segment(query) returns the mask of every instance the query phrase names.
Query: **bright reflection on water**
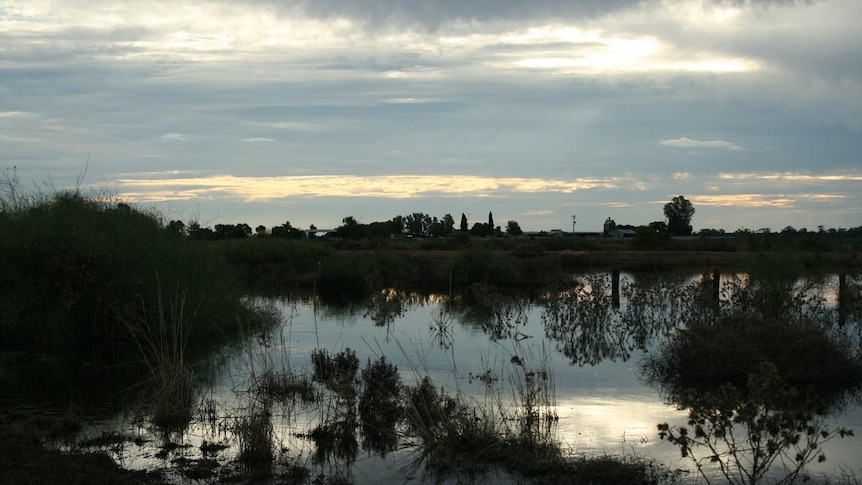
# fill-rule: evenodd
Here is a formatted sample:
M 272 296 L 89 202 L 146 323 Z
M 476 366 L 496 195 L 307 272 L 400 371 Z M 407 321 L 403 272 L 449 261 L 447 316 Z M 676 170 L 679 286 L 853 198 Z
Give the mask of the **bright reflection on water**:
M 513 357 L 537 362 L 546 357 L 554 382 L 558 438 L 567 452 L 577 456 L 614 455 L 655 459 L 673 469 L 691 469 L 691 462 L 681 459 L 678 449 L 658 438 L 657 423 L 685 424 L 687 412 L 665 403 L 657 390 L 638 380 L 638 362 L 670 334 L 670 329 L 644 336 L 625 352 L 592 358 L 582 365 L 561 352 L 561 342 L 547 337 L 543 306 L 520 296 L 503 311 L 486 313 L 462 306 L 447 306 L 445 297 L 410 295 L 387 289 L 369 304 L 335 307 L 312 300 L 267 299 L 282 315 L 282 324 L 273 335 L 251 336 L 244 348 L 230 351 L 211 364 L 210 375 L 201 386 L 202 404 L 190 429 L 174 441 L 189 446 L 157 457 L 159 437 L 121 418 L 102 429 L 123 429 L 152 441 L 139 446 L 130 444 L 115 454 L 125 467 L 148 468 L 184 457 L 200 457 L 200 443 L 225 441 L 231 421 L 249 404 L 249 378 L 267 368 L 290 370 L 299 376 L 312 374 L 310 355 L 316 349 L 327 349 L 331 355 L 348 348 L 355 351 L 362 366 L 383 356 L 397 367 L 404 384 L 413 385 L 427 375 L 451 394 L 461 393 L 478 403 L 489 402 L 488 380 L 496 380 L 498 392 L 508 400 L 513 391 L 507 377 L 512 373 Z M 409 469 L 416 456 L 409 447 L 381 458 L 360 448 L 350 473 L 356 483 L 401 483 L 421 480 L 423 472 Z M 311 456 L 315 443 L 296 435 L 305 433 L 322 419 L 319 406 L 297 404 L 289 409 L 273 408 L 274 435 L 280 445 L 289 448 L 291 456 Z M 862 478 L 862 437 L 852 437 L 827 444 L 828 461 L 807 467 L 814 477 L 821 473 L 839 476 L 846 471 Z M 853 404 L 834 422 L 862 433 L 862 411 Z M 829 306 L 836 307 L 837 277 L 828 277 L 816 286 Z M 637 282 L 644 285 L 656 284 L 641 277 L 623 273 L 621 286 Z M 312 476 L 348 465 L 311 465 Z M 609 310 L 617 315 L 626 311 L 628 303 L 624 297 L 618 310 Z M 680 283 L 703 281 L 701 276 L 681 278 Z M 496 333 L 488 328 L 501 323 L 509 326 Z M 225 464 L 231 451 L 217 455 L 220 462 Z

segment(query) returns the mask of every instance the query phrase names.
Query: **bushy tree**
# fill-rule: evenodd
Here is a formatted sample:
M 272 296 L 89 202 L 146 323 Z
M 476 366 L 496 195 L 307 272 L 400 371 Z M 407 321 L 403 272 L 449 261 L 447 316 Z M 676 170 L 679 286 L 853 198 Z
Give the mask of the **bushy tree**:
M 405 218 L 405 222 L 407 233 L 415 237 L 423 237 L 429 235 L 431 226 L 434 221 L 430 215 L 416 212 L 406 216 Z
M 523 232 L 519 225 L 518 221 L 513 220 L 509 220 L 507 223 L 506 233 L 511 236 L 518 236 L 523 234 Z
M 695 211 L 691 202 L 687 200 L 684 196 L 681 195 L 673 198 L 671 202 L 664 205 L 664 214 L 667 219 L 667 224 L 668 230 L 672 235 L 679 236 L 689 236 L 692 232 L 692 227 L 690 223 Z
M 365 226 L 361 224 L 352 216 L 349 216 L 342 219 L 343 225 L 336 228 L 335 233 L 336 236 L 344 239 L 353 239 L 357 240 L 365 238 Z
M 290 239 L 300 239 L 304 238 L 306 234 L 305 231 L 293 227 L 289 221 L 286 221 L 285 223 L 279 226 L 274 226 L 271 231 L 271 236 L 276 237 Z

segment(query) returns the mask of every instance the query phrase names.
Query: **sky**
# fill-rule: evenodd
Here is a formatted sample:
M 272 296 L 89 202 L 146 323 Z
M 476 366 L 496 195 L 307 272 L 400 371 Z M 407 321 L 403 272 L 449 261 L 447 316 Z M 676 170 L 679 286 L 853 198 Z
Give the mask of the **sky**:
M 223 0 L 120 1 L 112 0 L 0 0 L 0 168 L 32 187 L 95 188 L 174 219 L 201 223 L 338 227 L 346 216 L 367 224 L 417 212 L 485 223 L 491 211 L 497 226 L 514 219 L 526 231 L 564 229 L 599 232 L 608 216 L 620 224 L 638 225 L 663 220 L 663 205 L 681 194 L 694 204 L 693 229 L 862 227 L 862 3 L 858 0 L 581 0 Z

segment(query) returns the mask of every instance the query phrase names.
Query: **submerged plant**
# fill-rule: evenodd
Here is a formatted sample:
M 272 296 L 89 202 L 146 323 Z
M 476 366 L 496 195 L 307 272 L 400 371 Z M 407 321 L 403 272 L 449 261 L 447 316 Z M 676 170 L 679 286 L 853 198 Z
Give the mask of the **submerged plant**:
M 352 402 L 357 394 L 356 384 L 359 367 L 359 361 L 355 352 L 348 347 L 344 350 L 331 358 L 325 349 L 317 349 L 312 352 L 311 358 L 314 369 L 313 374 L 313 380 L 324 385 L 326 389 L 336 392 L 339 397 Z
M 449 311 L 441 306 L 436 313 L 432 314 L 431 320 L 429 324 L 429 332 L 433 340 L 443 349 L 449 349 L 453 342 L 453 333 L 454 319 Z
M 373 363 L 369 361 L 362 373 L 363 390 L 359 400 L 359 413 L 362 425 L 363 444 L 365 448 L 377 451 L 383 456 L 388 452 L 393 451 L 397 444 L 396 426 L 403 416 L 401 398 L 401 381 L 397 367 L 388 362 L 384 356 Z
M 253 405 L 244 414 L 236 419 L 233 431 L 238 441 L 239 451 L 237 458 L 240 463 L 249 468 L 262 469 L 270 466 L 275 458 L 275 449 L 273 441 L 274 433 L 270 412 L 265 406 Z
M 515 405 L 514 410 L 515 418 L 519 425 L 518 437 L 524 442 L 533 445 L 549 442 L 554 425 L 557 421 L 554 379 L 547 352 L 543 347 L 542 358 L 537 362 L 530 352 L 513 356 L 510 361 L 515 371 L 510 373 L 510 380 Z

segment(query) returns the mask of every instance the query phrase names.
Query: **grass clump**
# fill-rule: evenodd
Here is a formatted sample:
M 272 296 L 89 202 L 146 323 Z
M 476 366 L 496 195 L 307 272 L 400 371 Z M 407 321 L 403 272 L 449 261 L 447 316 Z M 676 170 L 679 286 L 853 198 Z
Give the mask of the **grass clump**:
M 402 403 L 400 398 L 402 386 L 397 367 L 388 362 L 384 356 L 372 363 L 370 360 L 361 373 L 364 386 L 359 401 L 359 412 L 362 428 L 363 444 L 364 448 L 379 451 L 383 456 L 396 448 L 398 438 L 396 427 L 402 416 Z
M 275 460 L 274 431 L 269 410 L 264 406 L 251 406 L 243 416 L 237 417 L 233 431 L 239 445 L 239 452 L 237 456 L 237 461 L 247 468 L 256 469 L 262 469 L 269 468 Z
M 158 426 L 166 428 L 182 428 L 191 420 L 194 395 L 192 378 L 193 372 L 185 356 L 185 351 L 191 326 L 195 316 L 196 308 L 190 316 L 186 314 L 186 293 L 177 289 L 173 297 L 165 299 L 161 291 L 158 292 L 155 316 L 148 312 L 145 305 L 141 312 L 132 314 L 125 322 L 129 333 L 137 346 L 149 371 L 150 382 L 146 386 L 146 393 L 152 405 L 152 422 Z

